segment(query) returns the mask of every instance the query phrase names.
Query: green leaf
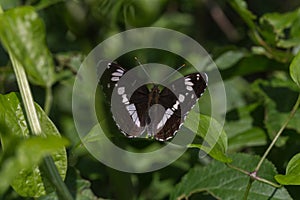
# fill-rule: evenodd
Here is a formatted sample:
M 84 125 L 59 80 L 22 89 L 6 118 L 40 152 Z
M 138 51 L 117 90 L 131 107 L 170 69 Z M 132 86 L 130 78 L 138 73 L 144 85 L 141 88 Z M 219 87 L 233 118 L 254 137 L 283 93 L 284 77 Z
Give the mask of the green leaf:
M 251 29 L 255 29 L 256 25 L 254 22 L 254 21 L 257 17 L 249 10 L 248 9 L 247 3 L 243 0 L 229 0 L 229 2 L 231 5 L 235 10 L 243 19 Z
M 33 7 L 26 6 L 22 7 L 16 8 L 7 11 L 0 15 L 0 38 L 3 45 L 10 54 L 14 56 L 24 67 L 29 78 L 32 83 L 45 87 L 49 87 L 55 82 L 54 65 L 51 55 L 46 45 L 45 34 L 45 28 L 43 22 L 35 11 Z
M 150 1 L 146 0 L 141 0 L 137 1 L 128 1 L 128 2 L 124 7 L 124 15 L 127 23 L 131 25 L 136 27 L 147 26 L 151 25 L 153 23 L 160 17 L 161 13 L 165 7 L 167 0 L 154 0 Z
M 240 148 L 244 148 L 250 146 L 258 146 L 265 145 L 267 142 L 266 133 L 260 128 L 252 125 L 255 123 L 254 117 L 252 115 L 256 112 L 254 111 L 258 108 L 259 104 L 255 103 L 257 104 L 252 104 L 244 106 L 232 111 L 232 112 L 227 114 L 228 117 L 233 113 L 234 113 L 232 117 L 237 119 L 233 120 L 231 119 L 227 119 L 226 123 L 224 127 L 228 136 L 228 145 L 229 150 L 235 150 Z
M 2 147 L 4 150 L 4 152 L 10 151 L 15 149 L 17 147 L 12 146 L 11 139 L 16 137 L 20 140 L 30 137 L 29 127 L 27 124 L 25 115 L 23 111 L 21 101 L 16 93 L 11 93 L 6 95 L 0 95 L 0 133 L 2 141 Z M 19 174 L 13 181 L 12 185 L 16 192 L 23 196 L 28 196 L 37 197 L 45 194 L 44 183 L 39 168 L 36 164 L 36 160 L 30 164 L 35 165 L 29 169 L 20 171 L 18 168 L 11 168 L 10 170 L 16 169 Z M 52 122 L 40 107 L 36 104 L 36 108 L 39 119 L 41 124 L 42 132 L 42 136 L 58 136 L 60 135 L 54 124 Z M 58 144 L 61 148 L 53 153 L 51 155 L 62 178 L 64 179 L 66 173 L 67 165 L 67 158 L 65 149 L 59 144 L 63 144 L 58 142 Z M 45 152 L 51 145 L 51 141 L 49 138 L 49 143 L 44 144 L 40 142 L 41 148 L 45 148 Z M 34 151 L 29 148 L 27 149 L 24 147 L 26 150 L 19 159 L 23 159 L 25 152 L 30 151 Z M 28 159 L 31 159 L 30 155 L 32 156 L 36 154 L 29 152 Z M 56 146 L 56 142 L 52 141 L 54 147 Z M 66 142 L 64 140 L 63 145 Z M 52 189 L 48 187 L 47 189 Z
M 237 64 L 230 68 L 226 69 L 222 71 L 222 76 L 227 77 L 231 77 L 247 75 L 256 73 L 261 72 L 270 72 L 270 66 L 272 66 L 272 70 L 278 70 L 278 69 L 282 70 L 284 66 L 282 63 L 275 62 L 274 60 L 271 60 L 264 56 L 258 55 L 254 55 L 252 54 L 241 59 Z
M 274 31 L 277 35 L 281 35 L 284 29 L 291 27 L 291 26 L 294 22 L 297 19 L 299 10 L 294 11 L 285 13 L 268 13 L 264 15 L 260 18 L 260 22 L 263 23 L 264 21 L 267 22 L 273 27 Z
M 287 166 L 286 173 L 286 175 L 276 175 L 275 178 L 280 184 L 285 185 L 300 185 L 300 153 L 298 153 L 290 160 Z
M 246 56 L 246 52 L 239 50 L 232 50 L 228 51 L 219 56 L 215 61 L 215 63 L 219 69 L 223 70 L 229 68 L 235 64 L 239 61 L 244 57 Z
M 54 153 L 62 149 L 68 143 L 66 139 L 56 136 L 48 136 L 47 138 L 41 137 L 35 137 L 23 140 L 16 148 L 15 151 L 15 156 L 9 158 L 5 160 L 2 165 L 0 173 L 1 178 L 0 187 L 0 194 L 2 194 L 8 187 L 11 184 L 18 193 L 23 196 L 40 196 L 39 191 L 44 190 L 43 185 L 39 185 L 40 181 L 38 176 L 28 176 L 30 171 L 39 163 L 44 156 Z M 40 175 L 35 170 L 31 175 Z
M 222 162 L 229 162 L 232 160 L 231 159 L 227 157 L 226 153 L 227 149 L 227 137 L 225 132 L 220 124 L 214 119 L 208 116 L 206 116 L 202 114 L 200 116 L 200 124 L 197 120 L 199 119 L 199 113 L 196 112 L 192 110 L 188 115 L 188 116 L 184 124 L 184 126 L 196 133 L 199 137 L 203 138 L 205 142 L 204 143 L 206 144 L 200 144 L 194 143 L 188 146 L 194 148 L 198 148 L 204 151 L 214 158 L 214 159 L 218 160 Z M 197 127 L 198 122 L 199 123 L 199 127 Z
M 244 194 L 250 177 L 240 172 L 230 168 L 224 164 L 217 161 L 215 161 L 204 167 L 197 166 L 189 171 L 176 186 L 171 194 L 170 199 L 187 199 L 193 194 L 201 192 L 206 192 L 218 199 L 243 199 Z M 271 186 L 261 182 L 255 181 L 253 183 L 247 199 L 263 200 L 267 199 L 280 200 L 292 199 L 285 188 L 276 189 Z M 254 170 L 259 160 L 258 156 L 243 154 L 236 154 L 231 156 L 232 160 L 233 160 L 232 165 L 250 172 Z M 259 176 L 271 181 L 274 181 L 274 175 L 276 174 L 276 170 L 273 164 L 266 160 L 258 173 Z
M 257 97 L 262 99 L 264 104 L 265 110 L 264 122 L 267 129 L 269 135 L 272 140 L 277 132 L 278 132 L 282 125 L 289 116 L 293 106 L 297 99 L 298 95 L 298 89 L 296 85 L 290 80 L 285 78 L 284 79 L 274 78 L 271 81 L 257 80 L 252 86 L 253 91 L 257 92 Z M 300 118 L 300 110 L 297 110 L 293 118 L 292 118 L 287 126 L 287 128 L 295 130 L 300 133 L 300 126 L 299 128 Z M 277 143 L 277 145 L 283 145 L 286 139 L 285 140 L 282 136 Z
M 262 146 L 266 144 L 267 142 L 267 138 L 265 133 L 263 130 L 263 129 L 256 127 L 253 128 L 248 130 L 240 133 L 229 139 L 229 148 L 232 149 L 236 149 L 254 146 Z
M 300 50 L 296 56 L 295 56 L 290 65 L 290 75 L 295 83 L 300 87 Z
M 295 47 L 300 45 L 300 36 L 299 38 L 295 38 L 287 39 L 285 40 L 281 39 L 277 42 L 277 46 L 283 48 L 290 48 Z

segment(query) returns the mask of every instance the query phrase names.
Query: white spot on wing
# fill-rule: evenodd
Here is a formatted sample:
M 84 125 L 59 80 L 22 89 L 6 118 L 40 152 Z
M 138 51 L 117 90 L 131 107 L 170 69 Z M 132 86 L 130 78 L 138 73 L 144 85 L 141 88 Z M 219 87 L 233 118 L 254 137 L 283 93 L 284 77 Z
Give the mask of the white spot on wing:
M 167 117 L 170 118 L 170 117 L 174 112 L 170 109 L 168 108 L 166 112 L 164 113 L 168 115 Z
M 126 108 L 128 111 L 132 119 L 137 127 L 140 127 L 140 122 L 138 118 L 137 111 L 136 113 L 136 108 L 134 104 L 129 104 L 131 105 L 126 106 Z
M 189 86 L 193 86 L 194 84 L 193 83 L 189 81 L 185 81 L 185 85 Z
M 120 77 L 124 74 L 119 72 L 115 72 L 111 74 L 113 75 L 112 76 Z
M 167 121 L 172 115 L 174 112 L 170 109 L 168 108 L 164 114 L 162 120 L 158 123 L 157 128 L 158 129 L 159 129 L 164 126 Z
M 129 104 L 131 105 L 126 106 L 126 109 L 129 111 L 133 111 L 131 110 L 136 111 L 136 108 L 134 104 Z
M 186 89 L 189 91 L 193 91 L 193 88 L 191 86 L 187 86 Z
M 127 104 L 129 104 L 129 102 L 126 94 L 122 94 L 122 103 Z
M 176 102 L 173 106 L 172 110 L 174 111 L 178 109 L 179 101 L 176 101 Z
M 125 72 L 121 69 L 117 69 L 117 73 L 118 72 L 123 74 Z
M 125 87 L 119 87 L 118 90 L 118 94 L 120 95 L 124 94 L 125 90 Z
M 119 77 L 113 77 L 112 76 L 111 81 L 119 81 Z
M 185 98 L 185 96 L 181 94 L 179 94 L 179 98 L 178 96 L 179 102 L 183 102 Z

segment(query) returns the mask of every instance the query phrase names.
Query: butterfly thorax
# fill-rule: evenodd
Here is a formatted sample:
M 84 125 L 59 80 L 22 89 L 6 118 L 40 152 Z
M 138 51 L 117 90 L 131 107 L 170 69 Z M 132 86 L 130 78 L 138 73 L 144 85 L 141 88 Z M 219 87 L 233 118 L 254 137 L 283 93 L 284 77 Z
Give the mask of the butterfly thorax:
M 158 85 L 154 85 L 149 94 L 148 108 L 150 108 L 152 105 L 157 104 L 158 104 L 160 91 Z

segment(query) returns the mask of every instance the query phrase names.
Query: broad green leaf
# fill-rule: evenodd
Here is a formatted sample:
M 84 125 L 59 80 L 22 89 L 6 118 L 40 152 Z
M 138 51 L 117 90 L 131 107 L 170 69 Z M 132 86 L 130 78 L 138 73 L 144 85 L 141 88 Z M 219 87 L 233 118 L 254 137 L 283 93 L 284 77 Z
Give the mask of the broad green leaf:
M 26 6 L 20 7 L 9 10 L 0 15 L 0 39 L 3 45 L 9 53 L 21 63 L 24 67 L 29 78 L 32 83 L 45 87 L 49 87 L 55 82 L 54 65 L 51 55 L 46 45 L 45 34 L 45 28 L 43 22 L 35 11 L 33 7 Z
M 286 173 L 286 175 L 276 175 L 275 178 L 280 184 L 285 185 L 300 185 L 300 153 L 298 153 L 290 160 L 287 166 Z
M 208 116 L 202 115 L 201 113 L 200 118 L 200 123 L 198 121 L 199 119 L 199 113 L 196 112 L 192 110 L 189 114 L 184 125 L 186 127 L 196 133 L 200 137 L 204 139 L 204 144 L 199 144 L 195 143 L 188 146 L 192 148 L 194 147 L 198 148 L 204 151 L 214 158 L 215 159 L 224 162 L 229 162 L 232 160 L 231 159 L 227 157 L 226 153 L 227 149 L 227 137 L 225 131 L 224 131 L 222 126 L 214 119 Z M 197 127 L 198 122 L 200 127 Z
M 235 64 L 239 61 L 244 57 L 246 56 L 246 52 L 239 50 L 232 50 L 228 51 L 219 56 L 215 61 L 215 63 L 220 70 L 223 70 L 229 68 Z
M 296 19 L 291 27 L 290 32 L 291 38 L 300 38 L 300 19 L 299 21 L 300 17 L 300 11 L 299 9 L 298 14 L 297 19 Z
M 257 18 L 248 8 L 246 1 L 242 0 L 229 0 L 229 1 L 231 5 L 235 10 L 243 19 L 251 29 L 255 29 L 256 25 L 253 20 L 255 20 Z
M 214 161 L 205 167 L 197 166 L 189 171 L 176 186 L 171 194 L 170 199 L 187 199 L 192 195 L 196 193 L 205 192 L 218 199 L 243 199 L 246 188 L 249 181 L 249 176 L 246 175 L 229 167 L 224 164 L 217 161 Z M 247 199 L 264 200 L 268 199 L 277 200 L 285 200 L 292 199 L 285 188 L 277 189 L 271 186 L 261 182 L 255 181 L 252 185 Z M 246 154 L 235 154 L 231 156 L 233 161 L 231 164 L 247 171 L 252 172 L 259 161 L 260 157 Z M 257 175 L 271 181 L 275 181 L 273 177 L 276 173 L 276 169 L 272 163 L 266 160 Z
M 228 137 L 228 146 L 229 150 L 235 150 L 240 148 L 244 148 L 250 146 L 258 146 L 265 145 L 267 141 L 266 135 L 264 131 L 260 128 L 252 125 L 255 121 L 254 116 L 252 116 L 257 108 L 259 104 L 250 104 L 232 111 L 227 114 L 228 118 L 232 115 L 235 115 L 231 117 L 235 119 L 235 120 L 232 119 L 227 119 L 226 123 L 224 127 Z M 233 113 L 235 114 L 230 114 Z
M 236 149 L 249 147 L 254 146 L 262 146 L 266 144 L 267 142 L 267 138 L 265 133 L 263 130 L 263 129 L 256 127 L 253 128 L 248 130 L 240 133 L 237 135 L 233 137 L 229 138 L 229 144 L 228 144 L 230 149 Z
M 6 149 L 12 148 L 9 139 L 12 137 L 18 137 L 20 141 L 23 138 L 28 138 L 30 135 L 29 128 L 25 119 L 26 119 L 22 107 L 21 101 L 16 93 L 11 93 L 6 95 L 0 95 L 0 133 L 2 141 L 2 146 L 5 153 Z M 45 194 L 45 190 L 40 170 L 39 170 L 38 166 L 33 166 L 30 170 L 26 170 L 18 171 L 20 175 L 16 176 L 12 185 L 16 192 L 23 196 L 28 196 L 37 197 Z M 42 131 L 42 136 L 58 136 L 60 135 L 54 124 L 52 122 L 40 107 L 36 103 L 36 108 L 39 120 L 41 125 Z M 67 165 L 67 158 L 65 148 L 61 147 L 59 150 L 51 154 L 53 159 L 60 174 L 63 179 L 64 179 L 66 173 Z M 47 189 L 52 189 L 48 187 Z
M 34 166 L 38 165 L 42 158 L 45 156 L 56 152 L 63 148 L 67 144 L 67 140 L 63 138 L 56 136 L 48 136 L 47 138 L 43 137 L 35 137 L 23 140 L 19 145 L 15 147 L 15 155 L 5 160 L 4 161 L 1 167 L 0 174 L 1 179 L 0 186 L 0 194 L 2 194 L 8 187 L 11 184 L 17 192 L 21 195 L 28 196 L 29 193 L 31 197 L 32 196 L 39 196 L 39 193 L 39 192 L 34 189 L 39 187 L 39 190 L 43 190 L 42 185 L 39 186 L 39 177 L 25 177 L 29 174 L 27 172 L 31 170 Z M 38 192 L 38 193 L 32 193 L 34 192 Z
M 290 75 L 295 83 L 300 87 L 300 50 L 296 56 L 295 56 L 290 65 Z

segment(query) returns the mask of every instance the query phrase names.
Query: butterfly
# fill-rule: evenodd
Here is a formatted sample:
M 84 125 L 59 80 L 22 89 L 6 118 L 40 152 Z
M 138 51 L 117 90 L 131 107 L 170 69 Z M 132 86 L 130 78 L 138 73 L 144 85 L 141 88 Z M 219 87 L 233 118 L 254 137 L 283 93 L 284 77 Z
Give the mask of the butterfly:
M 188 113 L 194 106 L 198 100 L 203 94 L 207 86 L 208 80 L 206 73 L 193 73 L 177 79 L 161 89 L 162 86 L 155 84 L 151 84 L 153 88 L 149 89 L 146 84 L 145 84 L 132 91 L 132 86 L 135 84 L 136 80 L 132 80 L 130 84 L 121 83 L 121 78 L 128 72 L 116 62 L 108 63 L 100 82 L 104 90 L 115 90 L 115 95 L 112 95 L 112 101 L 116 102 L 112 108 L 112 112 L 115 113 L 114 119 L 118 127 L 124 135 L 130 138 L 139 137 L 147 131 L 148 136 L 150 136 L 159 141 L 165 141 L 174 137 L 182 125 Z M 137 78 L 136 76 L 131 79 Z M 129 93 L 132 95 L 129 97 Z

